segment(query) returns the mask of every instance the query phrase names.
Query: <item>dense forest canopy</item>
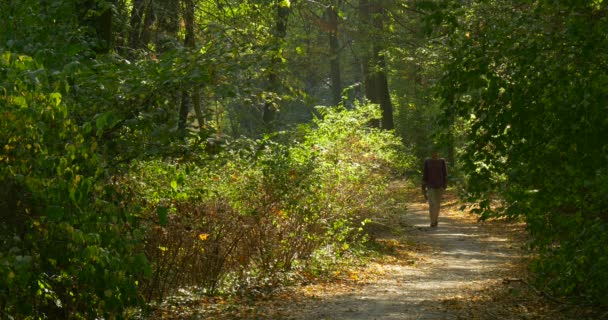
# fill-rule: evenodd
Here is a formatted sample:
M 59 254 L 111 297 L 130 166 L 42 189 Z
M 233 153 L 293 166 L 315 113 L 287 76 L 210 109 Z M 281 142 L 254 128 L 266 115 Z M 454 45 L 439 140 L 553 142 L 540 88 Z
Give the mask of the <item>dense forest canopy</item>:
M 383 189 L 392 176 L 414 173 L 433 145 L 441 145 L 460 189 L 482 218 L 501 216 L 524 220 L 533 238 L 531 249 L 538 255 L 532 266 L 538 286 L 555 293 L 605 305 L 608 300 L 608 155 L 608 75 L 608 7 L 603 0 L 408 0 L 249 0 L 3 0 L 0 9 L 0 219 L 0 316 L 54 318 L 125 317 L 130 308 L 163 299 L 180 287 L 195 286 L 209 294 L 245 285 L 271 285 L 289 270 L 308 267 L 326 249 L 339 256 L 360 238 L 357 232 L 374 202 L 386 197 Z

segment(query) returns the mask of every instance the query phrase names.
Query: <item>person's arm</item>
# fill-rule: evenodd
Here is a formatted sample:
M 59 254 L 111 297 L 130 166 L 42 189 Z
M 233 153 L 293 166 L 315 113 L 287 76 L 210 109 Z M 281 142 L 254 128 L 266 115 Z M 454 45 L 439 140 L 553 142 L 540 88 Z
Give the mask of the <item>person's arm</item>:
M 421 185 L 421 189 L 425 199 L 427 198 L 426 191 L 427 186 L 428 174 L 427 161 L 425 161 L 423 167 L 423 175 Z
M 445 160 L 443 160 L 442 162 L 443 166 L 442 164 L 443 183 L 443 188 L 446 189 L 447 187 L 448 178 L 447 175 L 447 165 Z
M 425 160 L 424 162 L 423 169 L 422 183 L 425 187 L 426 186 L 428 179 L 428 160 Z

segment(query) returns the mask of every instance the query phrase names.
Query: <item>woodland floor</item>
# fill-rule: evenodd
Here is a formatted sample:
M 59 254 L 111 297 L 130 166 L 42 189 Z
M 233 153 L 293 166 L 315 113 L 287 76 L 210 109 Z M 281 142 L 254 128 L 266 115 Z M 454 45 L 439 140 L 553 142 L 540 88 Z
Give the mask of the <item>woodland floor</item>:
M 459 210 L 460 204 L 454 195 L 448 192 L 445 198 L 438 228 L 430 228 L 426 204 L 418 191 L 397 182 L 393 187 L 396 201 L 387 201 L 385 213 L 367 227 L 379 254 L 359 266 L 335 272 L 330 280 L 313 279 L 299 286 L 277 290 L 271 294 L 245 298 L 210 298 L 183 306 L 169 307 L 156 314 L 159 318 L 174 319 L 258 319 L 317 320 L 468 319 L 608 319 L 608 314 L 560 302 L 534 289 L 526 280 L 526 254 L 522 248 L 527 240 L 523 224 L 501 220 L 478 222 L 475 216 Z

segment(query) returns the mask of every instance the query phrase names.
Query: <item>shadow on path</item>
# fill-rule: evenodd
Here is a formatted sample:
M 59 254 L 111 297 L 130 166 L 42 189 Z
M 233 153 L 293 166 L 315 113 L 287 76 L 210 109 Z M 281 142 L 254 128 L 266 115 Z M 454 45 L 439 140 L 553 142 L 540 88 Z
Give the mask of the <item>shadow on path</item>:
M 442 304 L 443 300 L 464 298 L 467 293 L 501 280 L 508 265 L 517 256 L 517 250 L 511 249 L 508 239 L 494 236 L 485 231 L 483 225 L 462 217 L 463 213 L 444 210 L 440 217 L 440 222 L 438 228 L 430 228 L 426 204 L 411 204 L 399 218 L 399 235 L 408 242 L 414 242 L 426 248 L 416 253 L 419 262 L 412 266 L 398 262 L 384 267 L 386 271 L 381 279 L 362 286 L 346 294 L 328 295 L 303 308 L 301 314 L 294 319 L 313 319 L 317 320 L 330 319 L 371 320 L 378 319 L 458 319 L 458 313 Z

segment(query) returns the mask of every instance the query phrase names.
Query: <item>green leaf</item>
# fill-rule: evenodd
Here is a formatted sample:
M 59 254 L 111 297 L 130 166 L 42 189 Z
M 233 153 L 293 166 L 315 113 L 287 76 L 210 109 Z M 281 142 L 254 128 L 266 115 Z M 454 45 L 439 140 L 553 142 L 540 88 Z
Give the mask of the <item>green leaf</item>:
M 111 112 L 105 112 L 97 117 L 95 121 L 96 121 L 97 133 L 98 136 L 106 129 L 111 127 L 113 125 L 114 117 L 113 113 Z
M 147 258 L 143 253 L 140 253 L 134 256 L 134 265 L 137 269 L 137 270 L 141 271 L 143 275 L 147 278 L 151 276 L 152 274 L 152 270 L 150 266 L 150 263 Z
M 57 92 L 52 92 L 54 93 L 51 93 L 49 97 L 50 97 L 51 101 L 53 102 L 55 107 L 57 107 L 60 105 L 62 98 L 61 94 Z
M 186 181 L 186 177 L 183 172 L 178 174 L 177 183 L 180 185 L 184 185 L 185 181 Z
M 14 96 L 16 97 L 12 97 L 12 102 L 22 108 L 27 108 L 28 106 L 28 104 L 25 98 L 20 96 Z
M 9 65 L 10 63 L 11 56 L 11 52 L 4 52 L 0 57 L 0 62 L 1 62 L 5 65 Z
M 59 206 L 54 205 L 47 207 L 45 211 L 45 215 L 51 220 L 56 221 L 60 221 L 64 214 L 64 209 Z
M 157 214 L 159 219 L 159 223 L 161 226 L 165 226 L 168 222 L 168 208 L 167 208 L 163 206 L 159 206 L 158 208 L 157 206 Z

